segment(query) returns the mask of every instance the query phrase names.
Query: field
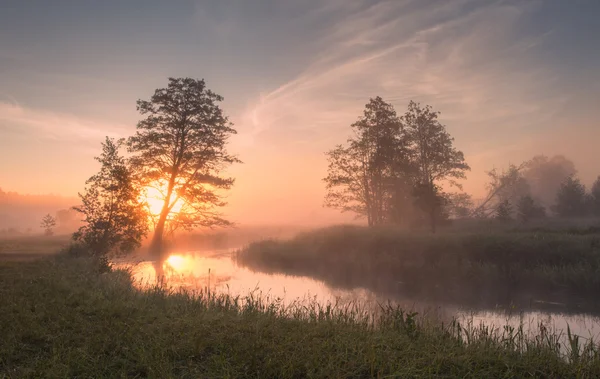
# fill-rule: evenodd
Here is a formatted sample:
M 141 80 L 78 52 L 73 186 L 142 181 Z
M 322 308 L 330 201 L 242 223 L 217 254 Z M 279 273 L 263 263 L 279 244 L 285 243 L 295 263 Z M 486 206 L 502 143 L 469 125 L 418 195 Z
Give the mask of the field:
M 16 261 L 29 260 L 37 258 L 50 256 L 55 254 L 71 242 L 71 235 L 44 236 L 40 235 L 35 235 L 31 236 L 24 236 L 4 237 L 0 238 L 0 261 Z
M 288 240 L 269 240 L 253 243 L 237 252 L 237 260 L 240 264 L 256 270 L 309 276 L 320 279 L 333 286 L 344 288 L 365 287 L 383 294 L 397 294 L 417 298 L 427 297 L 435 300 L 454 301 L 462 304 L 493 307 L 498 304 L 527 303 L 537 299 L 570 303 L 569 305 L 595 307 L 600 286 L 600 234 L 597 228 L 578 229 L 571 231 L 558 231 L 553 229 L 505 230 L 472 233 L 462 232 L 432 234 L 403 232 L 388 228 L 372 229 L 356 226 L 337 226 L 304 233 Z
M 562 355 L 555 336 L 546 332 L 535 338 L 528 338 L 521 330 L 476 328 L 462 328 L 457 324 L 442 325 L 427 323 L 415 315 L 393 308 L 383 308 L 377 318 L 371 318 L 358 307 L 339 309 L 315 305 L 304 307 L 291 305 L 287 307 L 255 297 L 235 298 L 205 292 L 196 297 L 159 288 L 143 291 L 134 289 L 128 272 L 100 270 L 98 264 L 90 259 L 61 256 L 28 262 L 0 262 L 0 327 L 4 334 L 0 342 L 0 377 L 172 377 L 287 378 L 316 377 L 320 378 L 407 377 L 593 377 L 600 375 L 600 356 L 593 344 L 582 346 L 574 336 Z

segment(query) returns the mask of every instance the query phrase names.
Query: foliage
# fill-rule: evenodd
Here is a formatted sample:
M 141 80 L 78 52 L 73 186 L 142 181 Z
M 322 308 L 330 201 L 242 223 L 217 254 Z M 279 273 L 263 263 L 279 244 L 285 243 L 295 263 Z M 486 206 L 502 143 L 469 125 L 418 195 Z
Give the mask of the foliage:
M 495 378 L 506 377 L 546 377 L 550 378 L 597 377 L 600 372 L 600 358 L 594 344 L 579 345 L 577 358 L 572 360 L 574 348 L 568 347 L 568 358 L 562 354 L 555 335 L 550 332 L 538 338 L 529 338 L 523 330 L 493 330 L 452 322 L 444 325 L 429 321 L 420 315 L 384 303 L 374 317 L 364 311 L 360 304 L 351 304 L 346 307 L 313 303 L 285 305 L 256 294 L 240 297 L 202 293 L 170 292 L 163 288 L 135 291 L 128 273 L 118 270 L 100 275 L 94 265 L 80 259 L 62 259 L 14 265 L 0 264 L 0 325 L 5 326 L 0 343 L 0 377 L 80 377 L 275 378 L 459 377 Z
M 399 169 L 401 165 L 406 165 L 406 140 L 403 133 L 400 121 L 392 105 L 386 102 L 380 97 L 375 97 L 366 104 L 363 115 L 358 121 L 351 125 L 355 137 L 348 139 L 348 147 L 340 145 L 327 153 L 328 159 L 328 174 L 325 179 L 327 192 L 325 200 L 325 206 L 339 209 L 343 212 L 353 212 L 359 216 L 366 217 L 369 225 L 379 225 L 384 223 L 389 215 L 387 211 L 390 205 L 392 195 L 395 191 L 394 185 L 396 181 L 402 179 L 403 174 Z
M 339 145 L 328 153 L 328 175 L 325 179 L 327 191 L 325 205 L 345 212 L 349 211 L 366 218 L 370 226 L 389 223 L 406 224 L 426 217 L 433 231 L 440 220 L 448 218 L 444 205 L 449 204 L 440 185 L 445 182 L 458 186 L 457 179 L 464 179 L 469 166 L 465 163 L 463 153 L 453 148 L 453 140 L 437 119 L 439 113 L 411 101 L 406 114 L 399 118 L 392 105 L 377 97 L 367 103 L 363 116 L 352 127 L 355 137 L 349 139 L 347 146 Z
M 440 182 L 446 181 L 452 185 L 460 186 L 456 180 L 466 178 L 465 172 L 471 169 L 465 161 L 463 153 L 453 146 L 453 139 L 438 120 L 439 112 L 434 112 L 430 106 L 421 107 L 418 103 L 411 101 L 408 106 L 408 110 L 402 118 L 402 122 L 407 134 L 414 157 L 414 164 L 417 170 L 416 181 L 417 189 L 415 193 L 418 202 L 430 219 L 432 231 L 435 232 L 440 206 Z
M 473 215 L 478 215 L 480 219 L 490 217 L 495 214 L 498 207 L 503 201 L 516 202 L 519 198 L 529 194 L 529 185 L 522 172 L 530 165 L 527 160 L 518 166 L 510 164 L 507 169 L 500 172 L 495 168 L 487 172 L 490 182 L 486 185 L 488 193 L 482 202 L 473 210 Z
M 593 184 L 590 193 L 591 212 L 597 217 L 600 217 L 600 175 Z
M 495 218 L 498 220 L 502 222 L 507 222 L 512 220 L 512 215 L 513 211 L 512 206 L 509 200 L 504 200 L 497 206 L 496 211 Z
M 579 179 L 573 176 L 569 176 L 561 185 L 556 197 L 556 203 L 554 209 L 555 213 L 560 217 L 580 217 L 584 216 L 588 213 L 587 204 L 587 199 L 585 187 L 580 181 Z
M 235 179 L 221 176 L 222 171 L 231 163 L 240 162 L 237 158 L 229 154 L 226 149 L 226 144 L 229 137 L 236 132 L 218 104 L 223 98 L 207 88 L 204 81 L 188 78 L 170 78 L 167 88 L 157 89 L 148 101 L 138 100 L 137 109 L 145 118 L 138 123 L 136 134 L 128 139 L 129 151 L 134 154 L 130 160 L 139 178 L 147 185 L 164 185 L 163 206 L 156 224 L 152 246 L 153 250 L 160 251 L 166 222 L 184 228 L 222 226 L 231 225 L 215 209 L 226 204 L 218 191 L 230 189 Z M 173 208 L 179 202 L 183 203 L 182 209 L 170 218 Z
M 417 183 L 414 188 L 413 197 L 417 209 L 421 210 L 421 215 L 424 216 L 420 223 L 427 224 L 428 222 L 431 228 L 435 233 L 436 227 L 440 222 L 448 219 L 448 215 L 446 211 L 446 207 L 448 204 L 448 200 L 442 192 L 439 186 L 435 185 L 431 186 L 427 184 Z
M 44 229 L 44 235 L 49 236 L 53 235 L 53 229 L 56 225 L 57 223 L 55 218 L 49 214 L 47 214 L 42 218 L 41 223 L 41 228 Z
M 533 219 L 540 218 L 544 218 L 546 215 L 545 209 L 543 206 L 536 204 L 534 200 L 531 196 L 527 195 L 520 198 L 517 204 L 517 214 L 518 218 L 521 222 L 526 223 Z
M 473 200 L 471 195 L 463 192 L 458 193 L 446 193 L 446 208 L 449 216 L 456 218 L 464 218 L 468 217 L 472 214 L 474 206 Z
M 123 140 L 116 141 L 107 137 L 102 146 L 102 155 L 95 159 L 102 164 L 100 171 L 87 180 L 85 194 L 79 194 L 82 204 L 73 208 L 84 216 L 84 224 L 73 236 L 75 240 L 86 245 L 94 256 L 104 256 L 112 252 L 119 253 L 127 253 L 140 246 L 141 240 L 146 234 L 148 229 L 148 216 L 143 205 L 140 201 L 140 193 L 139 188 L 135 186 L 131 171 L 127 165 L 124 157 L 119 155 L 119 148 L 123 145 Z

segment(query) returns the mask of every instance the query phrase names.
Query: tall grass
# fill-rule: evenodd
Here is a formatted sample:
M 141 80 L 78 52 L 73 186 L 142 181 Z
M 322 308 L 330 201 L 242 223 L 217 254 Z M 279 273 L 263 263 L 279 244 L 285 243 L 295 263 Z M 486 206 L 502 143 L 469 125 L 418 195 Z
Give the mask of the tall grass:
M 355 287 L 367 287 L 383 293 L 413 293 L 417 296 L 428 295 L 468 302 L 487 302 L 492 305 L 526 294 L 533 296 L 544 295 L 560 296 L 569 301 L 575 293 L 579 299 L 594 300 L 600 288 L 600 234 L 593 233 L 581 234 L 534 232 L 444 233 L 435 235 L 427 234 L 411 234 L 387 228 L 373 229 L 354 226 L 342 226 L 322 229 L 301 234 L 290 240 L 269 240 L 253 243 L 237 252 L 236 259 L 240 264 L 256 270 L 312 276 L 323 280 L 332 285 L 346 288 Z
M 83 258 L 58 259 L 33 262 L 0 264 L 0 331 L 0 377 L 193 377 L 270 378 L 455 377 L 592 377 L 600 375 L 600 356 L 595 345 L 577 343 L 577 347 L 566 351 L 556 344 L 557 338 L 551 334 L 536 338 L 527 337 L 521 329 L 496 329 L 452 323 L 445 325 L 426 322 L 417 315 L 389 305 L 383 305 L 377 314 L 367 312 L 355 305 L 340 307 L 329 305 L 291 303 L 287 305 L 255 296 L 239 297 L 204 292 L 194 295 L 184 292 L 173 292 L 160 287 L 139 291 L 133 287 L 129 273 L 125 271 L 99 272 L 98 266 Z

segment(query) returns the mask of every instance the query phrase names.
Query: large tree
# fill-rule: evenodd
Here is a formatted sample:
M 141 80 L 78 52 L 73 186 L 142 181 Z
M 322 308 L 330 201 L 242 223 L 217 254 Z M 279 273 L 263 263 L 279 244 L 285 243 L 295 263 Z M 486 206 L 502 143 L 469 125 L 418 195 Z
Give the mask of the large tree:
M 362 117 L 356 122 L 351 125 L 354 136 L 348 139 L 347 146 L 339 145 L 327 153 L 328 159 L 328 174 L 325 179 L 327 192 L 324 205 L 346 212 L 353 212 L 359 216 L 366 217 L 369 226 L 383 224 L 389 216 L 388 211 L 395 184 L 401 179 L 398 168 L 406 162 L 407 158 L 406 138 L 403 133 L 400 121 L 392 105 L 386 102 L 381 97 L 371 98 L 365 107 Z
M 87 180 L 85 194 L 79 194 L 82 204 L 73 208 L 84 215 L 84 224 L 73 236 L 75 240 L 83 243 L 90 251 L 95 256 L 103 257 L 110 253 L 127 253 L 140 246 L 142 238 L 146 235 L 148 228 L 148 216 L 140 199 L 140 190 L 135 184 L 131 171 L 125 159 L 119 152 L 124 140 L 115 141 L 107 137 L 102 146 L 102 154 L 94 159 L 101 163 L 100 171 Z
M 228 138 L 236 132 L 218 104 L 223 98 L 206 87 L 205 81 L 188 78 L 169 78 L 168 87 L 156 90 L 149 100 L 138 100 L 137 109 L 145 118 L 138 123 L 136 134 L 128 140 L 129 151 L 134 154 L 130 160 L 140 179 L 145 181 L 146 185 L 159 187 L 162 194 L 162 207 L 156 223 L 150 250 L 155 253 L 161 253 L 163 246 L 163 237 L 167 221 L 185 228 L 223 226 L 231 224 L 217 212 L 217 208 L 225 205 L 220 190 L 230 189 L 235 179 L 222 176 L 223 170 L 229 165 L 240 160 L 227 152 L 226 145 Z M 175 215 L 171 215 L 176 204 L 181 208 Z
M 417 191 L 414 193 L 419 197 L 418 202 L 428 216 L 432 232 L 436 232 L 436 227 L 441 213 L 440 208 L 445 202 L 441 199 L 440 184 L 446 183 L 460 187 L 457 180 L 466 178 L 465 172 L 471 169 L 465 161 L 463 153 L 453 146 L 454 140 L 446 130 L 445 126 L 438 121 L 439 112 L 434 112 L 430 106 L 421 107 L 418 103 L 411 101 L 405 114 L 402 118 L 402 123 L 408 136 L 413 153 L 413 161 L 418 171 L 416 182 Z

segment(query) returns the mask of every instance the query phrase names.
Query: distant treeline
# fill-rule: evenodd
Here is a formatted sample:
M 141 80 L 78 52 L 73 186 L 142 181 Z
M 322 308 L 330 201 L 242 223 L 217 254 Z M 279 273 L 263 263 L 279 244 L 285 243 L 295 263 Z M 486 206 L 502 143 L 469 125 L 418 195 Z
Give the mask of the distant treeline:
M 393 106 L 379 97 L 370 100 L 359 120 L 351 125 L 353 137 L 349 138 L 346 145 L 339 145 L 327 153 L 329 166 L 325 180 L 327 192 L 324 205 L 365 218 L 370 226 L 393 224 L 408 226 L 429 225 L 434 232 L 437 226 L 456 218 L 495 219 L 501 222 L 519 221 L 523 223 L 546 217 L 575 218 L 594 216 L 600 218 L 600 176 L 588 192 L 576 176 L 577 171 L 572 161 L 560 155 L 551 158 L 540 154 L 519 165 L 510 164 L 507 170 L 500 171 L 493 169 L 488 172 L 487 196 L 476 202 L 470 194 L 463 192 L 459 180 L 466 178 L 466 172 L 470 170 L 462 152 L 454 148 L 454 140 L 438 120 L 439 112 L 411 101 L 404 115 L 398 116 Z M 458 191 L 450 192 L 451 187 Z

